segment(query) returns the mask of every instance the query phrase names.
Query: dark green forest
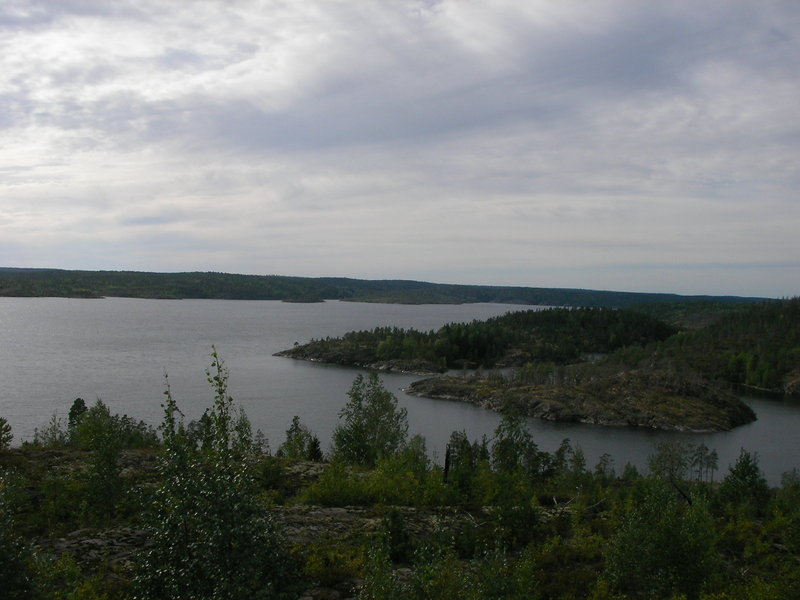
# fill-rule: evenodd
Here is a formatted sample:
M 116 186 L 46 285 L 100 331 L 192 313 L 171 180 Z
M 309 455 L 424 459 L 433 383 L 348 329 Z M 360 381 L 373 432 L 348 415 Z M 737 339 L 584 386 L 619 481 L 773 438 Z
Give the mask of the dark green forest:
M 596 379 L 621 368 L 665 372 L 691 379 L 703 378 L 709 384 L 745 387 L 757 391 L 784 394 L 800 394 L 800 297 L 788 300 L 726 306 L 700 304 L 695 312 L 674 304 L 619 310 L 588 308 L 514 312 L 484 321 L 447 325 L 434 332 L 386 328 L 348 333 L 341 337 L 315 340 L 280 353 L 286 356 L 360 366 L 392 364 L 400 369 L 433 371 L 446 369 L 526 366 L 529 373 L 546 366 L 584 363 L 590 357 L 593 364 L 569 371 L 575 378 Z M 694 329 L 679 328 L 656 318 L 650 314 L 669 315 L 675 323 L 694 315 Z M 698 328 L 702 320 L 709 324 Z
M 12 448 L 13 432 L 0 418 L 0 588 L 5 599 L 63 600 L 202 598 L 357 598 L 363 600 L 593 599 L 790 600 L 800 596 L 800 473 L 789 471 L 776 488 L 766 484 L 756 455 L 743 449 L 733 465 L 720 465 L 715 450 L 677 438 L 656 445 L 644 473 L 605 454 L 592 466 L 579 446 L 567 439 L 552 453 L 541 449 L 516 414 L 507 412 L 491 437 L 474 440 L 455 430 L 440 463 L 430 461 L 423 437 L 409 436 L 407 416 L 376 374 L 355 378 L 328 449 L 322 453 L 317 436 L 295 417 L 274 452 L 228 393 L 228 372 L 215 353 L 207 373 L 213 401 L 201 419 L 186 423 L 167 385 L 163 402 L 163 420 L 158 428 L 110 412 L 102 402 L 74 401 L 65 420 L 54 417 L 28 443 Z
M 315 302 L 331 299 L 357 301 L 418 304 L 427 303 L 466 303 L 485 302 L 555 306 L 624 307 L 645 303 L 664 302 L 744 302 L 758 300 L 751 298 L 700 296 L 547 288 L 457 285 L 400 280 L 364 280 L 344 278 L 313 278 L 272 275 L 247 275 L 210 272 L 160 273 L 121 271 L 90 271 L 47 269 L 0 268 L 0 296 L 97 298 L 104 297 L 231 299 L 248 300 L 280 300 L 300 302 Z
M 656 357 L 663 356 L 676 364 L 692 367 L 710 378 L 763 391 L 785 394 L 800 394 L 800 297 L 788 300 L 755 304 L 745 310 L 728 312 L 706 327 L 696 330 L 682 332 L 655 346 L 651 353 Z
M 285 351 L 283 355 L 300 358 L 312 358 L 349 365 L 370 365 L 384 361 L 402 361 L 431 369 L 488 368 L 499 366 L 520 366 L 526 363 L 546 361 L 561 364 L 578 361 L 587 353 L 607 354 L 619 348 L 666 339 L 679 330 L 663 322 L 635 311 L 588 308 L 517 311 L 483 321 L 447 324 L 436 331 L 422 332 L 411 329 L 382 327 L 367 331 L 350 332 L 339 338 L 313 340 L 307 344 Z

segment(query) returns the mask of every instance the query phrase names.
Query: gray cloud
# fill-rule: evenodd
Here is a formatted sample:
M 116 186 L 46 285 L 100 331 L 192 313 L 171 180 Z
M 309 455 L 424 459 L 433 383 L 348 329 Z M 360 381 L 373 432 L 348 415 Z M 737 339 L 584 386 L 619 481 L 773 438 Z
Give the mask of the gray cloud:
M 191 3 L 62 1 L 5 2 L 0 14 L 0 125 L 5 137 L 0 152 L 0 263 L 16 266 L 174 270 L 205 269 L 314 275 L 419 278 L 458 282 L 769 295 L 800 294 L 797 238 L 800 128 L 797 108 L 800 4 L 735 1 L 644 3 L 610 0 L 596 3 L 434 2 L 205 2 Z

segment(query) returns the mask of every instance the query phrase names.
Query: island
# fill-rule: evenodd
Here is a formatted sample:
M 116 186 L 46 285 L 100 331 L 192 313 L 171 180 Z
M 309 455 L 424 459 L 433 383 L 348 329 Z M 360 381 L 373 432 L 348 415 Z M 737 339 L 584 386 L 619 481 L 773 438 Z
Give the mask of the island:
M 639 309 L 562 308 L 518 311 L 483 321 L 448 324 L 436 331 L 424 332 L 385 327 L 367 331 L 350 332 L 341 337 L 315 340 L 278 353 L 285 357 L 364 368 L 439 376 L 413 382 L 405 392 L 434 399 L 468 402 L 499 412 L 507 411 L 548 420 L 698 432 L 724 431 L 753 421 L 757 417 L 740 396 L 746 394 L 798 395 L 800 391 L 800 299 L 796 299 L 734 305 L 697 304 L 694 316 L 686 306 L 646 304 Z M 671 315 L 669 323 L 655 315 Z
M 498 412 L 511 410 L 521 415 L 552 421 L 576 422 L 610 426 L 630 426 L 698 433 L 724 431 L 754 421 L 757 417 L 750 407 L 732 393 L 697 379 L 692 380 L 675 376 L 663 371 L 630 370 L 619 372 L 582 383 L 539 385 L 528 384 L 510 379 L 498 379 L 480 375 L 435 377 L 413 382 L 405 391 L 410 394 L 433 399 L 468 402 Z

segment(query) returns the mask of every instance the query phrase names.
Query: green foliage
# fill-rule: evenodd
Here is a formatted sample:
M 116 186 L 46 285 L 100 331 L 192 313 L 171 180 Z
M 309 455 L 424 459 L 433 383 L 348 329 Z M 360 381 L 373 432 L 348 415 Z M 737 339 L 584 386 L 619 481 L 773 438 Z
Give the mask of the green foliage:
M 632 309 L 681 328 L 690 329 L 699 329 L 707 326 L 717 321 L 729 313 L 744 311 L 751 302 L 709 301 L 695 301 L 693 302 L 661 302 L 636 305 Z
M 55 448 L 67 446 L 69 442 L 69 433 L 62 419 L 54 412 L 47 426 L 43 429 L 35 428 L 33 439 L 31 445 L 46 448 Z
M 9 505 L 10 483 L 0 472 L 0 589 L 5 597 L 23 600 L 33 597 L 33 584 L 29 564 L 31 552 L 27 545 L 13 531 L 13 516 Z
M 391 360 L 418 362 L 430 369 L 471 367 L 479 366 L 490 367 L 496 364 L 554 363 L 560 365 L 579 360 L 584 353 L 608 353 L 620 348 L 666 339 L 677 330 L 657 320 L 633 311 L 581 308 L 519 311 L 482 321 L 448 324 L 433 332 L 422 332 L 391 327 L 382 327 L 367 331 L 350 332 L 341 337 L 319 340 L 285 351 L 285 355 L 303 358 L 311 357 L 341 364 L 362 365 Z
M 710 378 L 721 379 L 730 383 L 743 385 L 753 388 L 781 393 L 794 393 L 791 384 L 797 377 L 800 367 L 800 297 L 788 300 L 760 303 L 726 315 L 703 329 L 676 336 L 661 345 L 659 352 L 662 357 L 668 357 L 674 364 L 690 366 Z
M 99 399 L 88 409 L 84 400 L 78 397 L 70 407 L 67 423 L 57 413 L 53 414 L 47 426 L 42 429 L 36 428 L 31 446 L 47 448 L 61 448 L 69 446 L 83 450 L 94 450 L 98 439 L 104 437 L 113 437 L 120 448 L 142 448 L 155 447 L 158 443 L 158 438 L 154 428 L 143 421 L 137 421 L 126 415 L 112 414 L 106 404 Z
M 498 549 L 494 548 L 486 551 L 473 562 L 471 572 L 471 589 L 466 596 L 472 600 L 536 600 L 541 597 L 539 591 L 539 584 L 531 564 L 525 560 L 525 555 L 516 558 Z
M 120 512 L 125 495 L 125 486 L 121 474 L 120 458 L 123 448 L 145 448 L 157 445 L 158 439 L 154 429 L 142 421 L 136 421 L 125 415 L 112 414 L 107 406 L 99 399 L 88 409 L 82 399 L 77 398 L 71 407 L 67 424 L 54 413 L 48 426 L 42 430 L 36 429 L 32 446 L 46 448 L 73 448 L 88 452 L 87 469 L 76 477 L 69 478 L 53 473 L 44 478 L 42 485 L 42 514 L 48 522 L 86 527 L 106 525 Z
M 380 458 L 389 457 L 405 445 L 408 433 L 407 412 L 405 408 L 398 408 L 396 397 L 384 387 L 377 374 L 372 372 L 366 380 L 362 375 L 357 375 L 348 394 L 349 400 L 338 416 L 344 421 L 334 428 L 332 455 L 349 464 L 375 465 Z
M 299 494 L 296 500 L 298 503 L 328 506 L 347 506 L 372 504 L 375 500 L 367 479 L 366 475 L 356 471 L 349 467 L 342 461 L 334 458 L 325 468 L 317 481 L 313 483 Z
M 96 573 L 88 576 L 82 571 L 73 555 L 68 553 L 64 553 L 58 557 L 46 555 L 38 555 L 33 562 L 33 568 L 36 584 L 36 600 L 113 600 L 129 597 L 129 583 L 120 577 L 104 577 L 104 573 Z
M 388 545 L 385 540 L 381 539 L 372 545 L 367 555 L 365 575 L 357 596 L 358 600 L 408 600 L 409 596 L 393 570 Z
M 449 540 L 442 538 L 440 533 L 428 542 L 422 545 L 415 551 L 413 576 L 408 585 L 409 597 L 417 599 L 442 600 L 457 600 L 465 597 L 471 588 L 471 579 L 466 576 L 465 570 L 458 560 L 458 556 Z
M 317 584 L 325 586 L 333 586 L 345 580 L 359 578 L 364 572 L 364 560 L 361 549 L 351 543 L 345 543 L 341 541 L 326 539 L 308 544 L 302 551 L 304 557 L 303 574 L 312 581 Z
M 393 507 L 383 516 L 382 523 L 383 534 L 388 550 L 390 559 L 394 562 L 406 562 L 412 557 L 412 545 L 411 538 L 402 513 Z
M 282 548 L 283 542 L 276 527 L 248 487 L 246 476 L 223 464 L 192 460 L 188 462 L 183 477 L 169 477 L 156 493 L 150 521 L 153 531 L 153 545 L 143 556 L 136 580 L 140 598 L 277 598 L 286 587 L 287 577 L 291 577 L 290 564 Z
M 73 430 L 78 424 L 84 414 L 88 410 L 85 401 L 79 397 L 73 403 L 68 414 L 68 426 L 70 430 Z
M 495 530 L 494 534 L 498 544 L 504 548 L 515 549 L 522 547 L 534 539 L 538 535 L 540 528 L 540 513 L 529 481 L 521 472 L 513 473 L 503 472 L 495 475 L 494 480 L 493 492 L 487 500 L 491 507 L 491 515 Z
M 92 507 L 85 504 L 85 480 L 77 476 L 70 476 L 60 473 L 49 473 L 40 480 L 38 487 L 40 493 L 38 510 L 30 525 L 37 529 L 43 529 L 51 534 L 62 535 L 74 529 L 85 525 L 84 518 Z
M 646 489 L 644 497 L 630 508 L 619 531 L 613 540 L 607 556 L 606 574 L 613 587 L 633 598 L 650 599 L 665 598 L 684 593 L 690 600 L 698 598 L 707 582 L 713 578 L 719 568 L 715 552 L 715 533 L 712 520 L 705 503 L 696 496 L 690 504 L 664 485 L 655 482 Z
M 4 417 L 0 417 L 0 451 L 5 450 L 11 447 L 11 443 L 13 439 L 12 429 L 10 424 L 8 422 Z
M 702 443 L 696 444 L 683 438 L 675 437 L 657 443 L 655 448 L 656 452 L 647 458 L 650 472 L 654 477 L 675 483 L 683 481 L 708 482 L 713 481 L 714 475 L 718 468 L 718 456 L 716 450 L 711 450 Z
M 319 438 L 310 431 L 307 426 L 301 423 L 298 416 L 294 416 L 291 424 L 289 428 L 286 432 L 286 440 L 278 449 L 277 456 L 280 457 L 299 460 L 320 461 L 323 459 Z
M 782 474 L 780 486 L 775 497 L 775 507 L 786 512 L 800 512 L 800 470 L 796 467 Z
M 427 456 L 418 454 L 425 448 L 414 450 L 413 443 L 407 448 L 391 456 L 379 459 L 375 468 L 365 472 L 362 467 L 346 465 L 342 460 L 335 458 L 327 465 L 318 480 L 307 488 L 296 498 L 296 502 L 329 506 L 366 505 L 375 504 L 410 506 L 426 506 L 446 504 L 453 496 L 442 480 L 442 474 L 438 467 L 427 469 L 419 466 L 428 463 Z
M 161 428 L 164 446 L 160 468 L 162 480 L 154 496 L 148 519 L 152 532 L 152 544 L 141 557 L 136 576 L 136 597 L 149 600 L 192 598 L 224 599 L 229 598 L 283 598 L 293 580 L 293 569 L 280 533 L 272 520 L 258 500 L 250 461 L 254 448 L 245 414 L 234 411 L 233 400 L 227 393 L 228 371 L 214 350 L 208 379 L 214 390 L 214 402 L 208 414 L 210 434 L 206 447 L 198 449 L 187 439 L 181 416 L 168 387 Z
M 720 485 L 718 496 L 720 502 L 752 516 L 761 516 L 765 514 L 770 497 L 770 490 L 758 464 L 758 458 L 756 454 L 751 454 L 742 448 L 735 464 L 730 467 L 729 472 Z
M 100 522 L 112 516 L 123 492 L 123 483 L 121 477 L 121 468 L 119 462 L 123 440 L 118 421 L 112 418 L 107 408 L 98 400 L 96 405 L 85 414 L 90 417 L 83 420 L 80 426 L 86 426 L 86 430 L 82 432 L 84 441 L 91 451 L 86 486 L 87 500 L 91 508 L 88 512 L 91 518 Z M 99 418 L 95 421 L 93 412 L 95 408 Z
M 492 466 L 496 472 L 512 472 L 520 470 L 531 476 L 540 475 L 542 455 L 525 425 L 523 418 L 512 411 L 507 411 L 495 431 L 491 448 Z
M 673 437 L 656 443 L 656 452 L 648 458 L 648 464 L 651 474 L 657 478 L 672 481 L 683 481 L 689 478 L 692 447 L 684 438 Z
M 569 536 L 554 535 L 540 545 L 531 545 L 523 551 L 518 563 L 518 569 L 523 572 L 527 571 L 528 589 L 532 588 L 534 595 L 543 598 L 577 598 L 586 597 L 597 579 L 602 563 L 603 540 L 591 535 L 586 536 L 578 534 Z

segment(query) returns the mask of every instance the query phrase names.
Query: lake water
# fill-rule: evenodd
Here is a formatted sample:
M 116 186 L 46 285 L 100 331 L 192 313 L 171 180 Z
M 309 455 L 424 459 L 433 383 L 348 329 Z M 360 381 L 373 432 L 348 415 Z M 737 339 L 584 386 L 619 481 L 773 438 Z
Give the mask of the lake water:
M 262 429 L 275 451 L 295 414 L 319 436 L 325 449 L 357 370 L 275 357 L 274 353 L 315 337 L 338 336 L 348 331 L 383 326 L 412 327 L 428 331 L 447 323 L 481 319 L 531 307 L 489 304 L 411 306 L 330 301 L 316 304 L 296 304 L 273 301 L 158 300 L 122 299 L 0 298 L 0 412 L 12 425 L 15 444 L 32 437 L 35 427 L 45 427 L 54 411 L 64 418 L 76 396 L 91 402 L 100 397 L 114 411 L 159 424 L 166 373 L 174 397 L 188 419 L 198 418 L 213 399 L 205 374 L 213 344 L 230 370 L 230 394 L 245 408 L 254 428 Z M 720 477 L 742 448 L 757 452 L 768 479 L 776 484 L 783 472 L 800 465 L 800 404 L 783 400 L 747 399 L 760 418 L 755 423 L 720 434 L 675 434 L 646 430 L 529 420 L 529 426 L 537 443 L 543 450 L 554 451 L 565 437 L 581 446 L 591 467 L 606 452 L 612 456 L 619 471 L 627 461 L 643 469 L 655 442 L 676 435 L 716 448 L 720 457 Z M 410 432 L 423 435 L 433 456 L 441 459 L 451 431 L 464 429 L 471 439 L 491 434 L 501 419 L 497 414 L 467 404 L 429 400 L 406 395 L 400 390 L 416 376 L 384 373 L 384 383 L 408 410 Z

